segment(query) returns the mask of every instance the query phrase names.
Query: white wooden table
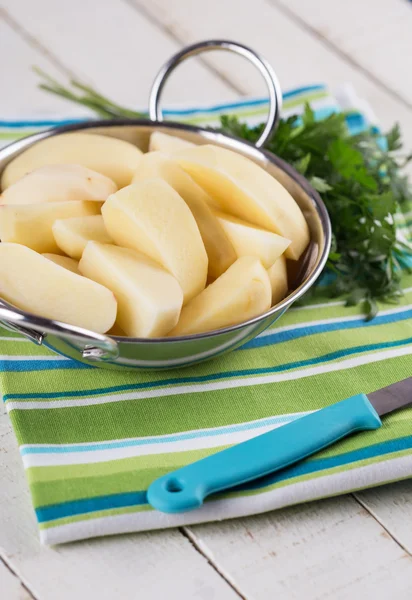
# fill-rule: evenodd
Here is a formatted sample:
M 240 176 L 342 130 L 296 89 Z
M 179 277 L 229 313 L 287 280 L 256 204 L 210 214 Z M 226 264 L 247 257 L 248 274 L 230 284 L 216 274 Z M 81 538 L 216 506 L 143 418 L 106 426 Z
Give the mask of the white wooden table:
M 412 482 L 408 481 L 356 494 L 228 522 L 94 540 L 53 548 L 40 547 L 17 445 L 4 410 L 0 417 L 0 600 L 166 599 L 292 599 L 409 600 L 412 596 Z M 36 89 L 36 76 L 29 70 L 34 63 L 62 80 L 73 74 L 129 106 L 145 106 L 151 80 L 163 61 L 184 44 L 209 37 L 225 37 L 239 40 L 262 52 L 273 64 L 284 88 L 311 82 L 326 82 L 331 88 L 350 80 L 360 95 L 370 102 L 385 128 L 399 120 L 409 149 L 412 145 L 412 79 L 410 69 L 412 50 L 412 4 L 403 0 L 206 0 L 0 0 L 0 117 L 79 115 L 79 109 Z M 212 54 L 183 66 L 167 87 L 168 102 L 214 102 L 263 93 L 263 86 L 256 74 L 241 66 L 236 58 Z

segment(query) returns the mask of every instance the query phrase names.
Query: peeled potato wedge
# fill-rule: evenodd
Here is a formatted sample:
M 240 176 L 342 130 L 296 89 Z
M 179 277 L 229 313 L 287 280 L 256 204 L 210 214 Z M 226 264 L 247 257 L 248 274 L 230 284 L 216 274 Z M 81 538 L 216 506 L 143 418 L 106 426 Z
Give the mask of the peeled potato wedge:
M 286 251 L 286 257 L 297 260 L 309 244 L 309 227 L 298 205 L 286 189 L 271 175 L 251 160 L 232 151 L 213 145 L 194 146 L 173 155 L 179 163 L 188 173 L 220 206 L 221 210 L 252 224 L 257 225 L 291 240 L 291 244 Z
M 79 261 L 87 244 L 90 240 L 97 241 L 104 243 L 111 243 L 112 241 L 106 230 L 102 215 L 93 215 L 84 217 L 77 217 L 66 219 L 59 219 L 54 222 L 52 229 L 55 240 L 58 246 L 64 253 L 73 258 Z
M 0 297 L 17 307 L 40 316 L 85 328 L 98 333 L 104 333 L 110 329 L 115 322 L 117 307 L 116 300 L 112 292 L 98 283 L 76 274 L 28 248 L 19 244 L 7 243 L 0 243 Z
M 151 135 L 149 145 L 149 152 L 155 151 L 159 151 L 168 154 L 184 150 L 190 147 L 195 146 L 195 144 L 177 137 L 166 134 L 159 132 L 153 132 Z
M 221 275 L 237 258 L 235 251 L 219 221 L 213 213 L 208 204 L 208 196 L 176 162 L 159 152 L 149 152 L 141 157 L 132 182 L 137 183 L 146 179 L 155 178 L 160 178 L 167 182 L 183 199 L 191 211 L 197 223 L 208 257 L 208 276 L 214 279 Z
M 129 184 L 131 180 L 141 152 L 138 148 L 126 141 L 103 135 L 79 132 L 71 132 L 52 136 L 38 142 L 14 159 L 6 166 L 1 179 L 1 188 L 4 190 L 28 173 L 40 167 L 56 164 L 78 164 L 104 175 L 114 181 L 119 188 Z
M 118 301 L 118 310 L 116 324 L 130 337 L 140 337 L 149 338 L 165 336 L 176 324 L 180 315 L 183 299 L 183 293 L 176 279 L 159 265 L 149 258 L 133 250 L 91 241 L 87 245 L 79 265 L 79 269 L 85 276 L 98 282 L 112 290 Z
M 99 173 L 80 165 L 67 164 L 62 165 L 51 165 L 39 168 L 26 175 L 7 188 L 0 196 L 0 203 L 7 204 L 34 204 L 52 202 L 81 201 L 105 201 L 109 195 L 117 191 L 117 186 L 111 179 Z
M 280 302 L 287 295 L 288 289 L 288 283 L 287 264 L 286 260 L 284 256 L 280 256 L 276 262 L 268 269 L 268 273 L 272 291 L 272 306 L 273 306 Z
M 101 209 L 107 231 L 117 245 L 137 250 L 148 256 L 159 263 L 177 279 L 183 291 L 185 303 L 203 290 L 207 279 L 208 259 L 196 221 L 186 203 L 172 187 L 160 179 L 152 179 L 126 187 L 109 197 Z
M 232 244 L 238 257 L 245 256 L 255 256 L 259 258 L 265 268 L 271 267 L 276 260 L 283 254 L 290 244 L 290 240 L 261 228 L 256 227 L 229 215 L 216 211 L 215 214 Z
M 50 253 L 45 253 L 42 255 L 56 264 L 61 266 L 75 273 L 80 275 L 80 272 L 78 268 L 78 261 L 75 260 L 69 257 Z
M 270 309 L 272 292 L 268 274 L 257 257 L 240 257 L 227 271 L 211 284 L 183 308 L 178 324 L 168 335 L 173 336 L 181 336 L 215 330 L 242 322 L 261 314 Z
M 5 242 L 12 242 L 24 245 L 40 253 L 53 253 L 58 254 L 62 253 L 55 241 L 52 230 L 53 223 L 58 219 L 99 214 L 101 204 L 96 202 L 72 202 L 62 202 L 27 205 L 0 205 L 0 241 Z

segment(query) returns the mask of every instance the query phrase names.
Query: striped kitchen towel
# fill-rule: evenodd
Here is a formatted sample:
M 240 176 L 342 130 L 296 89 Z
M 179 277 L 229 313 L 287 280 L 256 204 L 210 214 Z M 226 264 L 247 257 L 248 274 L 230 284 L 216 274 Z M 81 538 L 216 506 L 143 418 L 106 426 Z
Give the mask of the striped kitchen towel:
M 162 474 L 359 392 L 370 392 L 412 374 L 412 275 L 404 275 L 404 296 L 398 305 L 382 305 L 378 317 L 367 323 L 357 307 L 345 307 L 343 302 L 322 297 L 322 287 L 305 306 L 290 309 L 279 322 L 240 349 L 209 362 L 182 370 L 154 373 L 118 373 L 85 366 L 34 345 L 21 336 L 1 329 L 0 380 L 3 398 L 19 444 L 43 543 L 54 544 L 95 536 L 168 527 L 253 514 L 304 501 L 334 495 L 412 476 L 412 408 L 389 415 L 380 430 L 351 437 L 288 469 L 213 498 L 199 510 L 179 515 L 165 515 L 147 505 L 146 492 L 149 483 Z M 349 87 L 333 99 L 322 86 L 310 86 L 285 94 L 285 112 L 297 112 L 308 99 L 320 118 L 341 107 L 345 110 L 349 127 L 354 133 L 370 125 L 374 117 Z M 267 106 L 266 100 L 252 100 L 236 104 L 168 111 L 172 119 L 204 124 L 214 123 L 220 114 L 236 114 L 251 121 L 261 120 Z M 0 139 L 8 141 L 59 123 L 29 121 L 0 122 Z M 411 208 L 399 217 L 403 237 L 411 242 Z

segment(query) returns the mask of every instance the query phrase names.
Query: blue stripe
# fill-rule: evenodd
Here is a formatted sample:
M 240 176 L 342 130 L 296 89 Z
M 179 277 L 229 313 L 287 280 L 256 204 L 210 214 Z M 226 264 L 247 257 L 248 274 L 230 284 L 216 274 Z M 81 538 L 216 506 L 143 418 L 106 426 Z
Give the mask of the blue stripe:
M 36 454 L 66 454 L 76 452 L 89 452 L 139 446 L 144 446 L 161 443 L 160 444 L 196 439 L 212 437 L 223 434 L 227 434 L 258 429 L 264 427 L 288 423 L 308 413 L 304 412 L 298 415 L 292 415 L 276 416 L 250 423 L 244 423 L 217 428 L 201 430 L 193 432 L 188 432 L 165 436 L 143 438 L 131 440 L 124 440 L 113 442 L 106 442 L 90 444 L 75 444 L 68 446 L 38 446 L 34 445 L 26 447 L 20 449 L 21 456 Z
M 381 315 L 378 314 L 375 318 L 369 321 L 365 321 L 365 318 L 361 316 L 356 320 L 345 320 L 322 324 L 306 324 L 302 326 L 297 325 L 294 329 L 283 331 L 275 331 L 271 334 L 254 338 L 238 350 L 244 350 L 263 347 L 294 340 L 316 334 L 327 333 L 343 330 L 365 328 L 394 323 L 404 321 L 412 318 L 412 309 L 407 308 L 403 311 Z
M 76 119 L 72 119 L 50 120 L 22 120 L 18 121 L 10 120 L 0 120 L 0 127 L 9 128 L 13 128 L 46 127 L 50 127 L 68 125 L 80 123 L 84 122 L 87 118 L 80 118 Z
M 268 103 L 268 97 L 249 100 L 245 100 L 232 103 L 225 103 L 208 107 L 192 107 L 185 109 L 164 110 L 164 114 L 175 115 L 187 115 L 195 113 L 214 113 L 222 110 L 258 106 L 263 105 Z M 89 119 L 85 118 L 57 120 L 0 120 L 0 127 L 14 128 L 35 127 L 44 127 L 59 126 L 84 122 Z M 326 91 L 326 86 L 319 84 L 306 86 L 293 89 L 287 92 L 283 93 L 283 99 L 285 100 L 309 93 L 319 91 Z
M 329 469 L 388 454 L 405 450 L 412 448 L 412 435 L 407 437 L 391 440 L 332 457 L 303 461 L 294 466 L 258 480 L 233 488 L 233 492 L 264 489 L 278 482 Z M 36 508 L 37 519 L 41 523 L 72 516 L 105 510 L 133 506 L 139 506 L 147 504 L 146 490 L 101 496 L 89 499 L 82 499 Z
M 128 506 L 139 506 L 147 503 L 145 490 L 120 494 L 116 494 L 108 496 L 103 496 L 96 498 L 78 500 L 50 506 L 37 508 L 36 513 L 37 519 L 39 523 L 50 521 L 56 519 L 103 510 L 127 507 Z
M 412 319 L 412 309 L 406 309 L 404 311 L 382 315 L 377 315 L 372 321 L 366 321 L 360 316 L 358 320 L 344 321 L 322 324 L 306 325 L 301 327 L 297 326 L 293 330 L 275 332 L 271 334 L 253 339 L 237 350 L 245 350 L 263 347 L 286 342 L 317 334 L 389 324 L 406 320 Z M 48 394 L 26 394 L 20 395 L 12 394 L 3 396 L 5 400 L 13 398 L 23 399 L 67 397 L 71 396 L 76 397 L 84 395 L 139 389 L 150 387 L 172 385 L 176 383 L 195 383 L 236 376 L 259 374 L 262 370 L 231 371 L 202 377 L 176 378 L 167 380 L 141 383 L 130 386 L 119 386 L 95 390 L 88 390 L 81 392 L 62 392 L 58 395 Z M 0 361 L 0 371 L 15 372 L 50 370 L 60 368 L 69 369 L 84 368 L 91 369 L 96 367 L 71 360 L 63 361 L 32 361 L 28 360 Z M 301 363 L 291 363 L 287 365 L 281 365 L 276 369 L 285 370 L 302 366 Z M 309 359 L 310 364 L 317 364 L 317 359 Z M 318 361 L 323 362 L 322 357 Z
M 127 385 L 108 387 L 100 389 L 49 393 L 21 394 L 4 394 L 4 401 L 15 399 L 35 399 L 79 397 L 89 396 L 131 390 L 129 391 L 158 387 L 167 387 L 175 384 L 200 383 L 236 377 L 277 373 L 309 366 L 318 365 L 331 361 L 357 354 L 405 346 L 412 343 L 412 337 L 381 343 L 370 344 L 337 351 L 325 354 L 319 357 L 293 362 L 271 367 L 252 369 L 246 369 L 234 371 L 216 373 L 208 375 L 176 378 Z
M 94 367 L 92 367 L 73 360 L 68 360 L 64 359 L 60 360 L 39 360 L 35 361 L 31 360 L 11 360 L 5 361 L 0 359 L 0 372 L 27 372 L 51 370 L 64 369 L 66 370 L 71 369 L 82 369 L 86 368 L 89 369 Z

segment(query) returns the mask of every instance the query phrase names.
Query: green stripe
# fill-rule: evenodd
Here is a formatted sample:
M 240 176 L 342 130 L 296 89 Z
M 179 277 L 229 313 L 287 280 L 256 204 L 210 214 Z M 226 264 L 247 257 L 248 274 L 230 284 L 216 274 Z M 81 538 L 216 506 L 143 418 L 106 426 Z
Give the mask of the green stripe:
M 21 130 L 17 132 L 15 130 L 11 131 L 0 131 L 0 140 L 2 139 L 10 141 L 18 140 L 37 133 L 43 129 L 41 128 L 37 128 L 35 129 L 27 130 L 21 131 Z
M 200 459 L 226 447 L 222 446 L 217 448 L 209 448 L 180 452 L 171 452 L 164 454 L 157 454 L 138 456 L 102 462 L 70 465 L 49 466 L 35 467 L 30 467 L 25 471 L 30 484 L 53 484 L 62 480 L 90 479 L 91 485 L 94 479 L 119 474 L 143 470 L 155 470 L 162 468 L 167 471 L 179 465 L 180 466 Z
M 317 334 L 307 338 L 301 338 L 273 346 L 239 351 L 213 361 L 209 361 L 197 366 L 195 374 L 200 377 L 222 372 L 283 365 L 290 355 L 294 361 L 313 357 L 343 348 L 370 343 L 376 343 L 404 337 L 405 321 L 401 321 L 397 324 L 375 325 L 360 329 L 352 329 L 348 332 L 333 332 Z M 39 373 L 26 373 L 23 378 L 20 373 L 9 373 L 8 377 L 13 394 L 29 394 L 37 389 L 52 390 L 57 393 L 74 390 L 79 391 L 94 389 L 102 389 L 118 385 L 133 385 L 138 381 L 143 383 L 166 380 L 184 378 L 188 375 L 187 370 L 176 370 L 159 372 L 124 373 L 115 373 L 102 370 L 87 371 L 78 370 L 75 378 L 72 371 L 61 370 L 57 379 L 54 372 L 44 370 L 41 374 L 42 387 L 38 385 Z M 287 312 L 279 323 L 275 324 L 273 331 L 280 327 L 301 323 L 317 321 L 321 315 L 322 319 L 343 318 L 360 315 L 361 307 L 330 306 L 321 309 L 311 310 L 300 309 Z M 412 289 L 398 306 L 412 304 Z M 32 354 L 39 351 L 34 345 L 26 344 Z M 14 353 L 21 352 L 21 343 L 14 349 Z M 315 338 L 318 343 L 315 347 L 312 342 Z M 52 355 L 51 351 L 45 350 L 46 354 Z M 381 305 L 386 309 L 391 305 Z M 412 276 L 409 281 L 412 285 Z
M 283 108 L 287 110 L 298 107 L 302 107 L 304 104 L 328 98 L 329 94 L 323 91 L 318 91 L 320 92 L 315 92 L 288 100 L 284 101 Z
M 348 370 L 330 372 L 317 376 L 279 382 L 268 387 L 264 385 L 209 391 L 184 395 L 169 396 L 152 399 L 126 401 L 101 405 L 83 407 L 77 410 L 62 408 L 52 409 L 12 411 L 10 415 L 19 443 L 72 443 L 157 435 L 221 426 L 251 421 L 281 413 L 312 410 L 325 406 L 361 391 L 366 393 L 410 376 L 412 369 L 412 356 L 408 355 L 352 368 L 348 378 Z
M 33 484 L 53 483 L 60 480 L 88 479 L 92 482 L 95 477 L 100 477 L 128 471 L 134 471 L 152 469 L 162 469 L 170 470 L 212 454 L 223 449 L 228 446 L 221 446 L 213 448 L 206 448 L 195 450 L 138 456 L 95 463 L 92 462 L 93 452 L 90 453 L 91 463 L 53 466 L 29 467 L 26 471 L 29 482 Z M 411 434 L 411 425 L 412 409 L 406 409 L 385 417 L 383 425 L 379 430 L 372 432 L 364 432 L 355 436 L 347 438 L 317 454 L 317 458 L 326 458 L 362 448 L 371 444 L 376 444 L 393 439 L 406 437 Z M 199 444 L 203 443 L 200 439 Z
M 91 472 L 84 478 L 69 479 L 66 483 L 62 481 L 43 483 L 31 483 L 34 507 L 47 506 L 64 502 L 82 499 L 90 499 L 98 496 L 124 493 L 147 489 L 152 481 L 173 469 L 187 464 L 193 458 L 190 452 L 183 460 L 179 460 L 155 469 L 146 469 L 138 473 L 133 469 L 115 474 L 90 478 Z M 222 493 L 218 497 L 227 498 L 253 496 L 304 481 L 308 481 L 330 475 L 355 469 L 395 458 L 412 455 L 412 450 L 404 450 L 386 455 L 364 459 L 348 464 L 303 475 L 289 479 L 279 481 L 269 486 L 248 491 Z M 387 440 L 384 436 L 379 439 L 372 434 L 358 434 L 354 439 L 363 438 L 363 442 L 356 444 L 356 449 L 369 446 L 368 440 L 372 445 Z M 324 452 L 318 452 L 314 458 L 307 459 L 308 464 L 328 456 Z M 200 453 L 196 460 L 222 448 Z M 88 470 L 92 471 L 91 464 Z M 347 450 L 337 453 L 342 454 Z
M 91 481 L 90 478 L 77 478 L 74 480 L 61 480 L 50 483 L 30 483 L 33 506 L 37 508 L 41 506 L 47 506 L 77 499 L 87 499 L 99 496 L 109 495 L 124 492 L 131 492 L 142 489 L 146 489 L 150 482 L 156 477 L 157 473 L 166 474 L 167 470 L 151 470 L 122 472 L 95 478 Z
M 51 505 L 62 502 L 146 489 L 153 480 L 173 470 L 222 450 L 228 446 L 220 446 L 201 450 L 142 456 L 90 464 L 46 467 L 31 467 L 26 471 L 33 497 L 34 507 Z M 412 409 L 408 409 L 401 420 L 389 422 L 386 418 L 382 428 L 376 431 L 359 433 L 319 453 L 310 461 L 337 456 L 372 445 L 392 440 L 400 439 L 411 435 L 411 423 Z M 333 469 L 343 471 L 349 469 L 348 464 Z M 380 461 L 383 457 L 375 457 L 370 461 Z M 300 480 L 312 478 L 308 475 L 303 475 Z M 412 450 L 406 450 L 403 454 L 412 454 Z
M 21 356 L 35 357 L 37 356 L 54 357 L 57 355 L 44 346 L 38 346 L 32 343 L 27 343 L 23 344 L 15 341 L 11 342 L 0 342 L 3 344 L 2 348 L 2 352 L 8 356 Z
M 405 333 L 405 320 L 399 322 L 373 326 L 373 320 L 369 326 L 345 331 L 343 334 L 336 331 L 314 334 L 264 347 L 253 348 L 233 353 L 230 358 L 224 357 L 217 361 L 205 363 L 197 368 L 196 375 L 206 377 L 214 373 L 237 372 L 253 369 L 267 369 L 284 365 L 287 357 L 294 362 L 315 359 L 321 356 L 338 352 L 343 348 L 347 349 L 382 343 L 388 340 L 403 340 Z M 100 372 L 96 372 L 96 378 L 91 376 L 91 372 L 80 372 L 79 376 L 83 378 L 87 384 L 86 389 L 99 387 L 105 391 L 106 386 L 100 384 Z M 167 371 L 163 373 L 163 379 L 177 381 L 172 387 L 179 384 L 179 379 L 187 377 L 187 371 Z M 139 378 L 141 382 L 153 382 L 153 373 L 148 373 Z M 343 361 L 346 357 L 332 360 L 337 363 Z M 55 399 L 51 398 L 53 402 L 61 402 L 65 398 Z M 124 392 L 112 392 L 114 398 Z M 116 380 L 111 377 L 111 386 L 116 385 Z M 29 398 L 21 400 L 22 403 L 31 401 Z M 120 384 L 127 385 L 122 377 Z M 193 387 L 195 383 L 183 384 Z M 136 383 L 135 377 L 130 385 Z M 156 403 L 156 397 L 151 402 Z M 246 374 L 243 378 L 250 378 Z M 131 394 L 134 390 L 128 390 Z M 141 393 L 141 389 L 136 391 Z M 301 370 L 297 368 L 292 370 Z M 45 401 L 49 401 L 46 397 Z
M 10 331 L 3 327 L 0 327 L 0 336 L 2 336 L 10 338 L 14 338 L 15 341 L 23 340 L 27 339 L 22 336 L 22 335 L 12 331 Z
M 147 505 L 141 505 L 137 506 L 127 507 L 116 509 L 109 509 L 105 511 L 100 511 L 59 519 L 38 524 L 39 530 L 47 530 L 61 525 L 65 525 L 94 519 L 127 514 L 133 514 L 139 512 L 148 512 L 153 510 L 151 506 Z M 345 490 L 347 494 L 363 489 L 375 488 L 377 484 L 372 484 L 368 486 L 358 486 L 352 489 Z M 265 488 L 260 491 L 252 493 L 246 492 L 240 495 L 245 496 L 252 496 L 267 491 Z M 407 477 L 384 481 L 386 484 L 409 479 L 409 475 Z M 321 472 L 314 475 L 311 479 L 315 479 L 323 476 L 325 472 Z M 340 491 L 333 494 L 329 492 L 328 497 L 342 496 Z M 314 496 L 306 502 L 317 500 L 319 496 Z M 286 481 L 284 486 L 279 486 L 280 488 L 293 483 Z M 357 463 L 354 467 L 355 469 L 362 465 Z M 293 480 L 294 484 L 299 478 Z M 392 457 L 396 459 L 399 455 Z M 378 458 L 375 462 L 379 462 Z M 233 492 L 231 497 L 234 497 Z
M 267 114 L 268 106 L 256 108 L 255 109 L 241 108 L 237 110 L 229 109 L 221 111 L 219 115 L 214 116 L 206 113 L 194 117 L 180 118 L 181 121 L 188 124 L 201 124 L 203 123 L 212 124 L 220 121 L 220 116 L 225 115 L 234 115 L 239 118 L 244 119 L 253 118 L 259 116 L 263 116 Z M 306 96 L 287 101 L 284 104 L 284 110 L 288 110 L 301 105 L 306 102 L 313 102 L 328 97 L 328 94 L 324 92 L 315 92 Z M 171 116 L 169 120 L 176 120 L 176 116 Z

